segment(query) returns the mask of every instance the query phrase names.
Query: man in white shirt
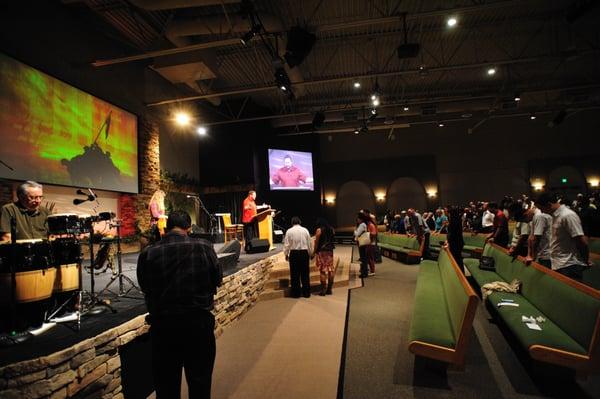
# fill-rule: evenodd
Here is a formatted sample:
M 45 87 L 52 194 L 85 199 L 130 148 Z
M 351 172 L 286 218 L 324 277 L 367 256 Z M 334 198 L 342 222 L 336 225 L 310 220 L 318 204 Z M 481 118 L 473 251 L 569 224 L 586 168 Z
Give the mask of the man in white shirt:
M 313 242 L 307 229 L 301 226 L 301 221 L 299 217 L 295 216 L 290 220 L 293 226 L 287 230 L 284 239 L 284 252 L 286 261 L 289 261 L 290 267 L 291 296 L 295 298 L 299 298 L 301 293 L 306 298 L 310 297 L 310 282 L 309 267 L 310 255 L 313 250 Z
M 488 207 L 488 203 L 484 203 L 483 210 L 484 208 L 484 214 L 483 212 L 481 226 L 482 227 L 481 232 L 488 233 L 492 232 L 493 230 L 493 225 L 495 214 L 490 211 Z
M 528 241 L 528 254 L 526 258 L 526 264 L 530 264 L 534 260 L 540 264 L 548 268 L 551 268 L 550 250 L 549 245 L 551 238 L 552 220 L 551 216 L 542 212 L 531 204 L 525 212 L 525 218 L 530 221 L 530 235 Z
M 589 259 L 589 250 L 587 239 L 584 235 L 580 219 L 576 213 L 565 206 L 560 204 L 554 194 L 545 193 L 540 195 L 536 202 L 541 211 L 552 216 L 552 234 L 550 244 L 551 263 L 552 269 L 568 277 L 581 281 L 582 279 L 582 274 L 586 267 L 590 266 Z

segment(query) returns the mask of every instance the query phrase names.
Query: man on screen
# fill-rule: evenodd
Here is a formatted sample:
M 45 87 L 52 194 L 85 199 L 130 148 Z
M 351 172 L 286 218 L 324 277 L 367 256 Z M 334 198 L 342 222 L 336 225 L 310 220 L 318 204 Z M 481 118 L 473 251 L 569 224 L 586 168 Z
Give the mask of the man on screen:
M 273 184 L 282 187 L 299 187 L 306 183 L 306 176 L 300 169 L 293 165 L 292 159 L 290 155 L 286 155 L 283 160 L 284 162 L 284 166 L 277 170 L 277 171 L 272 177 Z

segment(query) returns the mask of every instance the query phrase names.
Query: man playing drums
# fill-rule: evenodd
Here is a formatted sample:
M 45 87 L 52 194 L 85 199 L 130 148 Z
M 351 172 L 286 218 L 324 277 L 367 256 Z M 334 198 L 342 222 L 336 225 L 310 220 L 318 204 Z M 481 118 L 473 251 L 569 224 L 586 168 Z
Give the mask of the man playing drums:
M 0 231 L 4 233 L 2 237 L 3 241 L 11 241 L 11 219 L 14 218 L 16 222 L 16 239 L 46 239 L 48 231 L 47 223 L 47 219 L 50 212 L 47 208 L 40 206 L 43 199 L 43 186 L 33 181 L 27 181 L 20 185 L 17 191 L 18 202 L 6 204 L 2 207 L 0 219 Z

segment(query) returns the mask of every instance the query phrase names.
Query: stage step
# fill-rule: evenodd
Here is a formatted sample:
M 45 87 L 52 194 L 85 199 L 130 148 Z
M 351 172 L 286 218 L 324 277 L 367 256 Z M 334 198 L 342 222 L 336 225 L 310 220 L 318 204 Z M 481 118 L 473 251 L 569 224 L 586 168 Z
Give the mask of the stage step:
M 271 271 L 270 277 L 259 297 L 259 300 L 268 300 L 290 296 L 289 277 L 289 264 L 284 260 L 282 254 L 282 260 L 276 263 Z M 333 288 L 347 286 L 351 277 L 349 272 L 350 268 L 349 263 L 341 261 L 339 257 L 335 257 L 334 261 L 337 265 Z M 310 267 L 310 279 L 311 291 L 313 294 L 319 292 L 321 288 L 319 271 L 312 259 Z

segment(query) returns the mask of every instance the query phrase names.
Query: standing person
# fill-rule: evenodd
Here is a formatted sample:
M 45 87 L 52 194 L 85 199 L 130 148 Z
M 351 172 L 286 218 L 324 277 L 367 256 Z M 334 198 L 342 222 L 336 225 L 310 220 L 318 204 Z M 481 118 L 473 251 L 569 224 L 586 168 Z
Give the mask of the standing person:
M 375 274 L 375 255 L 373 245 L 377 236 L 377 228 L 373 222 L 370 214 L 364 211 L 358 212 L 357 219 L 358 225 L 354 233 L 354 237 L 359 246 L 360 266 L 360 273 L 359 277 L 364 278 Z M 364 240 L 358 238 L 364 235 L 368 238 Z
M 256 198 L 256 193 L 254 190 L 250 190 L 247 197 L 243 200 L 242 220 L 244 233 L 245 247 L 245 252 L 248 252 L 249 248 L 250 242 L 256 236 L 255 229 L 255 220 L 254 218 L 257 214 L 257 207 L 255 202 Z
M 175 211 L 170 213 L 167 223 L 167 232 L 162 240 L 144 249 L 138 258 L 137 271 L 138 280 L 143 291 L 149 314 L 150 331 L 152 340 L 153 370 L 154 382 L 158 398 L 180 398 L 182 366 L 185 370 L 190 398 L 210 398 L 212 374 L 216 351 L 216 345 L 214 333 L 215 319 L 211 311 L 213 307 L 213 297 L 222 281 L 222 271 L 215 252 L 208 241 L 189 237 L 188 234 L 191 229 L 191 218 L 185 211 Z
M 586 267 L 591 266 L 589 259 L 589 249 L 587 239 L 584 234 L 579 216 L 565 205 L 560 204 L 554 194 L 544 193 L 538 197 L 536 204 L 543 212 L 552 216 L 552 232 L 550 244 L 551 265 L 552 269 L 566 276 L 579 281 L 582 281 L 582 274 Z
M 481 218 L 481 227 L 480 232 L 489 233 L 493 232 L 494 228 L 494 220 L 495 214 L 490 209 L 491 204 L 496 205 L 493 203 L 483 203 L 483 214 Z
M 428 226 L 424 222 L 421 214 L 411 207 L 408 211 L 408 215 L 410 222 L 410 228 L 406 230 L 410 235 L 416 236 L 420 244 L 423 243 L 423 252 L 422 254 L 423 258 L 429 258 L 430 254 L 429 248 L 430 238 L 431 233 Z
M 309 265 L 310 255 L 313 251 L 313 242 L 307 229 L 301 226 L 301 221 L 299 217 L 295 216 L 291 218 L 292 227 L 286 231 L 284 239 L 284 252 L 286 261 L 289 261 L 290 269 L 291 296 L 295 298 L 299 298 L 301 293 L 306 298 L 310 298 L 310 286 Z
M 150 224 L 155 240 L 159 240 L 165 234 L 166 226 L 166 219 L 167 217 L 165 213 L 165 192 L 159 189 L 155 191 L 150 200 L 149 205 L 149 210 L 151 218 Z
M 528 239 L 528 253 L 525 262 L 528 266 L 532 261 L 536 261 L 540 264 L 548 268 L 551 268 L 551 261 L 549 244 L 551 240 L 552 221 L 552 217 L 548 214 L 541 212 L 541 210 L 531 204 L 525 212 L 525 219 L 530 221 L 530 235 Z
M 16 235 L 15 239 L 19 240 L 24 239 L 47 239 L 48 231 L 47 219 L 51 211 L 41 205 L 43 198 L 43 186 L 37 182 L 31 181 L 26 181 L 17 188 L 17 201 L 3 206 L 1 210 L 0 223 L 0 229 L 3 234 L 2 241 L 11 241 L 11 219 L 15 221 L 16 225 Z
M 323 218 L 319 218 L 316 223 L 315 240 L 313 256 L 316 256 L 316 265 L 319 270 L 321 287 L 320 296 L 331 295 L 334 281 L 335 270 L 334 265 L 333 251 L 335 247 L 334 240 L 335 231 L 328 222 Z
M 516 258 L 518 256 L 527 256 L 529 250 L 530 224 L 531 218 L 527 217 L 527 211 L 523 206 L 522 200 L 519 200 L 512 204 L 509 209 L 509 213 L 516 222 L 513 232 L 512 240 L 508 250 L 508 254 Z
M 508 220 L 503 210 L 499 209 L 498 205 L 491 201 L 488 205 L 488 210 L 494 215 L 492 227 L 493 227 L 492 233 L 487 237 L 486 241 L 493 242 L 505 248 L 508 246 L 509 237 L 508 228 Z
M 464 273 L 462 253 L 462 250 L 464 246 L 464 241 L 462 231 L 462 223 L 461 210 L 457 207 L 451 207 L 449 211 L 448 229 L 447 236 L 447 244 L 452 255 L 463 272 Z
M 444 210 L 440 208 L 436 212 L 437 216 L 435 219 L 435 233 L 443 234 L 447 233 L 447 230 L 448 218 L 445 214 Z

